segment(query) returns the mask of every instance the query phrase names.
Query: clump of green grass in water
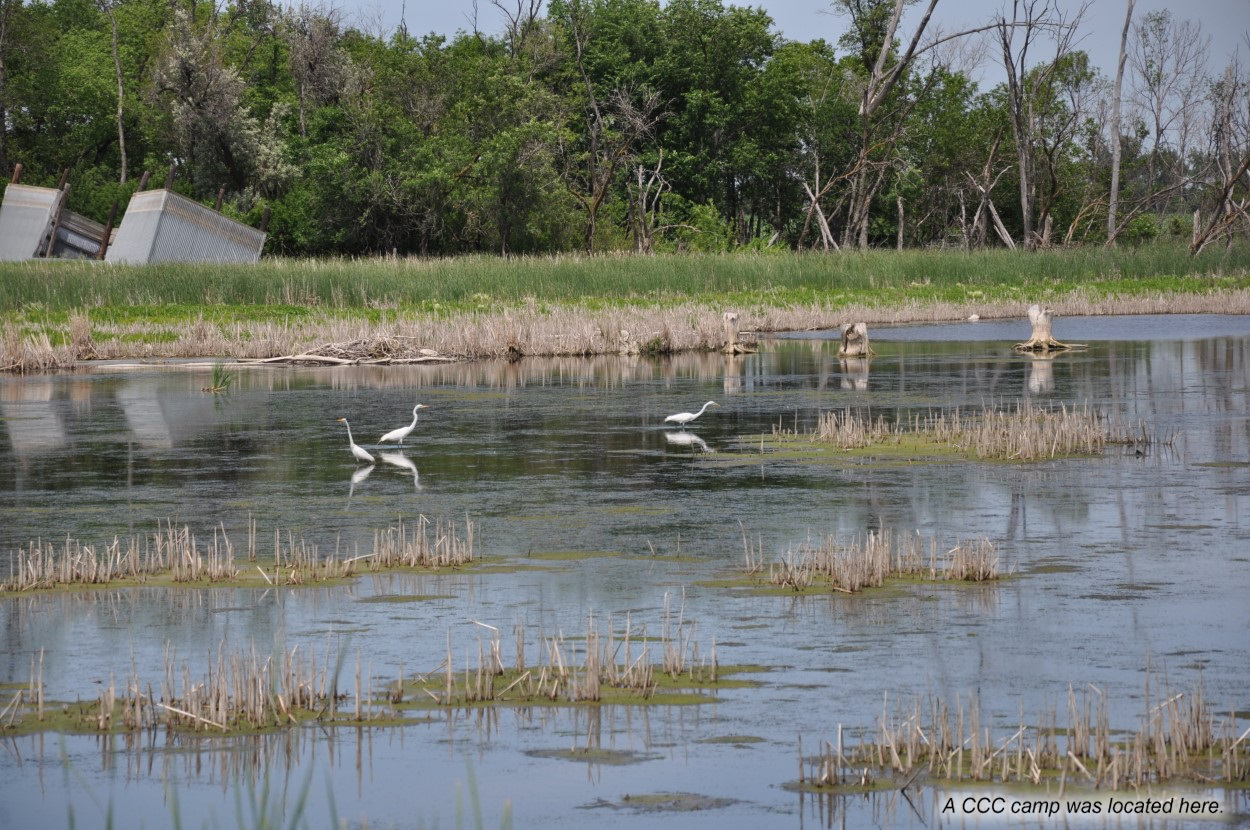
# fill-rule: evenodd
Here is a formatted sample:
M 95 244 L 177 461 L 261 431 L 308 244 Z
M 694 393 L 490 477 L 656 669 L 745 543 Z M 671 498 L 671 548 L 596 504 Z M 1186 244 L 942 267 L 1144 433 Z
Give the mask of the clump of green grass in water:
M 892 714 L 884 707 L 875 728 L 855 743 L 847 744 L 840 724 L 835 742 L 824 740 L 815 756 L 805 756 L 799 741 L 799 788 L 807 790 L 857 791 L 875 788 L 874 774 L 910 781 L 920 774 L 950 782 L 979 782 L 1037 787 L 1058 777 L 1058 798 L 1067 783 L 1101 789 L 1134 791 L 1176 781 L 1234 785 L 1250 780 L 1250 763 L 1233 714 L 1219 724 L 1205 701 L 1200 677 L 1189 691 L 1151 688 L 1153 676 L 1147 671 L 1145 713 L 1137 730 L 1113 740 L 1106 695 L 1090 686 L 1079 696 L 1069 687 L 1066 726 L 1059 726 L 1054 708 L 1043 712 L 1034 725 L 1007 725 L 997 735 L 975 696 L 952 703 L 932 697 L 898 706 Z
M 211 371 L 211 377 L 209 385 L 202 388 L 203 392 L 215 394 L 228 394 L 231 385 L 235 379 L 235 374 L 226 368 L 225 364 L 219 361 L 213 364 Z

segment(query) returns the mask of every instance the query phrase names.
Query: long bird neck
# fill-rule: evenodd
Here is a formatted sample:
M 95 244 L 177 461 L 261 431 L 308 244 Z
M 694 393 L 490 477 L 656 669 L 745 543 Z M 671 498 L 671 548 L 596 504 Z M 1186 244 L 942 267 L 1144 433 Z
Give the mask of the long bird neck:
M 348 433 L 349 439 L 349 443 L 355 443 L 351 432 L 349 423 L 346 421 L 344 421 Z
M 413 414 L 413 420 L 411 426 L 410 424 L 410 429 L 415 427 L 418 421 L 418 409 L 414 407 Z
M 710 404 L 710 402 L 704 404 L 696 414 L 695 417 L 701 416 Z

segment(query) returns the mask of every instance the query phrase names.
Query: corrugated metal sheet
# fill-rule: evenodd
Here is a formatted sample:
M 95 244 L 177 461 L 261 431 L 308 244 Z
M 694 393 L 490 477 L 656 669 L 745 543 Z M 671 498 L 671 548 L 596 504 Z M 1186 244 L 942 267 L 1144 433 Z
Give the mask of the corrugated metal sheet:
M 104 235 L 105 225 L 68 210 L 63 210 L 57 229 L 53 256 L 68 259 L 93 259 L 97 257 Z
M 9 183 L 5 190 L 3 202 L 0 206 L 0 261 L 17 261 L 31 259 L 39 254 L 51 229 L 51 225 L 62 196 L 62 190 Z
M 132 197 L 114 240 L 106 255 L 106 261 L 136 264 L 167 262 L 257 262 L 267 235 L 169 190 L 152 190 L 137 193 Z

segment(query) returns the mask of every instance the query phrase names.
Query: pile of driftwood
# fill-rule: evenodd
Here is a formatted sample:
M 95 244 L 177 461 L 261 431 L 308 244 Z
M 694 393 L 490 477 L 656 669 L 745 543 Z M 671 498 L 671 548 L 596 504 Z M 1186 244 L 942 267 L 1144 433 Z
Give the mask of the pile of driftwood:
M 433 349 L 416 347 L 413 338 L 385 335 L 343 343 L 328 343 L 303 353 L 266 358 L 240 359 L 238 363 L 313 365 L 387 365 L 454 362 L 464 358 L 441 354 Z

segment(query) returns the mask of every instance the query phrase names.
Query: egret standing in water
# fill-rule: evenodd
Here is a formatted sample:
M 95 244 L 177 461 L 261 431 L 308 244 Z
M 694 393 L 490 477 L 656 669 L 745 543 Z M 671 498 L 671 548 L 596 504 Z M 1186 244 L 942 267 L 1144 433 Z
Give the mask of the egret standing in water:
M 375 458 L 368 452 L 356 444 L 352 438 L 350 426 L 346 418 L 340 418 L 336 421 L 344 423 L 347 429 L 350 449 L 353 455 L 358 461 L 372 464 Z
M 381 443 L 396 441 L 400 447 L 403 441 L 414 429 L 418 421 L 418 411 L 422 408 L 428 408 L 428 406 L 421 404 L 417 404 L 413 409 L 413 419 L 411 424 L 405 427 L 401 427 L 387 433 L 378 440 Z
M 683 427 L 696 419 L 703 414 L 709 406 L 720 406 L 715 401 L 708 401 L 695 413 L 688 412 L 676 413 L 665 418 L 665 423 L 673 423 Z

